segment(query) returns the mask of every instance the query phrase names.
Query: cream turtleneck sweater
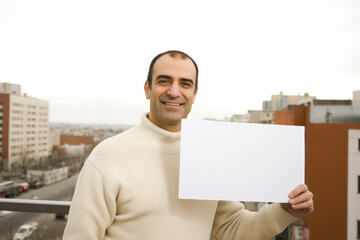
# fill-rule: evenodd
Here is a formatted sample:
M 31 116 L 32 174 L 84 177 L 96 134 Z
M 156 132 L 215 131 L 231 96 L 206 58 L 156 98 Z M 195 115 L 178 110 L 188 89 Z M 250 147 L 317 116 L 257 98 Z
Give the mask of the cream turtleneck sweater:
M 143 240 L 147 239 L 162 240 L 208 240 L 211 236 L 216 239 L 267 239 L 280 232 L 295 219 L 281 208 L 279 204 L 275 204 L 263 207 L 259 213 L 246 212 L 242 204 L 235 202 L 225 202 L 178 199 L 179 164 L 180 144 L 180 132 L 175 133 L 166 131 L 154 125 L 143 115 L 141 124 L 106 140 L 99 144 L 89 156 L 79 176 L 72 202 L 63 238 L 65 240 L 90 240 L 94 239 L 119 240 Z

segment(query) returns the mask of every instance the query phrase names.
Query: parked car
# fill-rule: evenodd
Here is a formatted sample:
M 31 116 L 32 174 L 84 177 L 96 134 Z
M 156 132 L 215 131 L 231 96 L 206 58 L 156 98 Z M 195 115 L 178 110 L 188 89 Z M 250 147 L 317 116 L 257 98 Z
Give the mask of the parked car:
M 16 185 L 19 187 L 21 187 L 22 192 L 25 192 L 29 190 L 30 188 L 29 184 L 26 182 L 24 182 Z
M 18 196 L 22 193 L 22 187 L 20 186 L 16 186 L 5 192 L 5 198 L 12 198 Z
M 37 229 L 38 223 L 34 222 L 30 222 L 32 223 L 25 224 L 19 227 L 19 228 L 15 234 L 13 240 L 23 240 L 27 238 Z
M 30 188 L 37 189 L 42 187 L 43 185 L 44 184 L 40 181 L 33 181 L 29 183 Z

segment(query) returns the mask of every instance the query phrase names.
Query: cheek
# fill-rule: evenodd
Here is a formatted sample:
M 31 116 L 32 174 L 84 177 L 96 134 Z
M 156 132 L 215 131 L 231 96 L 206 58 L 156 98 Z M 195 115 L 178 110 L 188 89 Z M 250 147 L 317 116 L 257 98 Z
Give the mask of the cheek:
M 195 96 L 193 92 L 191 92 L 186 95 L 184 95 L 188 101 L 189 103 L 193 104 L 195 101 L 196 94 Z
M 166 94 L 167 90 L 163 88 L 158 88 L 154 89 L 154 87 L 152 91 L 151 90 L 152 94 L 152 97 L 156 98 L 160 98 L 159 97 Z

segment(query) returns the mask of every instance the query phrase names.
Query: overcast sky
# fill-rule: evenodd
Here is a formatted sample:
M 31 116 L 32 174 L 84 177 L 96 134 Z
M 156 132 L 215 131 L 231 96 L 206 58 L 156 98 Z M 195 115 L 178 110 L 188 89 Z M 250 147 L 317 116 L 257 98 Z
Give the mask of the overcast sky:
M 251 0 L 247 1 L 233 0 L 206 1 L 192 0 L 169 1 L 79 0 L 0 0 L 0 81 L 21 84 L 22 91 L 33 97 L 48 100 L 50 105 L 50 122 L 134 124 L 140 121 L 140 116 L 149 109 L 143 90 L 149 63 L 156 54 L 171 49 L 184 50 L 197 61 L 199 66 L 199 92 L 190 118 L 197 119 L 208 117 L 221 119 L 236 114 L 246 113 L 250 109 L 262 109 L 262 100 L 269 100 L 271 96 L 282 92 L 288 95 L 302 95 L 306 92 L 321 99 L 351 99 L 353 90 L 360 90 L 360 0 L 313 0 L 291 1 Z

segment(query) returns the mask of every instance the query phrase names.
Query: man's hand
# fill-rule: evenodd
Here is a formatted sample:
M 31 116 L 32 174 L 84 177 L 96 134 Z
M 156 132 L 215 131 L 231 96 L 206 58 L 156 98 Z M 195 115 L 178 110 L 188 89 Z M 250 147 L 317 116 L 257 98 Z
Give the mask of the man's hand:
M 303 184 L 299 184 L 289 195 L 289 199 L 288 203 L 281 203 L 281 207 L 291 214 L 292 215 L 297 218 L 302 218 L 313 212 L 314 208 L 313 203 L 313 195 L 308 189 L 307 185 Z

